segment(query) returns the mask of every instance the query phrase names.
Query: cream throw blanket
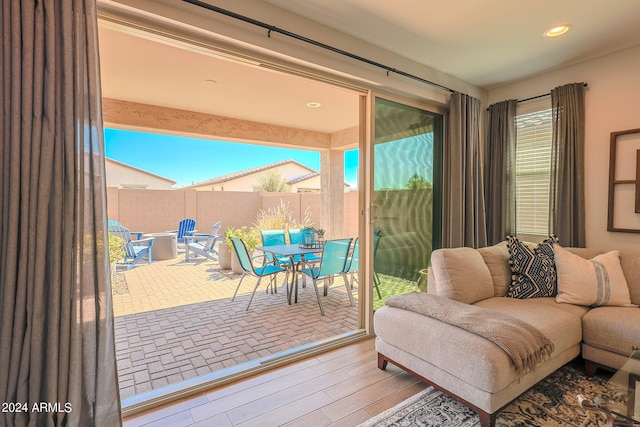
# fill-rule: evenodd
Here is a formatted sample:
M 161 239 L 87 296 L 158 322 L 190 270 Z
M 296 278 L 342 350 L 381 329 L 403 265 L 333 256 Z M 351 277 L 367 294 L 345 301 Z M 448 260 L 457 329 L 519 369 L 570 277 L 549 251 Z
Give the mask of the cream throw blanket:
M 547 359 L 554 350 L 554 344 L 536 328 L 512 316 L 493 310 L 464 303 L 435 295 L 422 292 L 414 292 L 407 294 L 390 297 L 385 301 L 385 305 L 412 311 L 453 325 L 485 338 L 499 346 L 509 357 L 513 361 L 518 377 L 534 370 L 537 364 Z

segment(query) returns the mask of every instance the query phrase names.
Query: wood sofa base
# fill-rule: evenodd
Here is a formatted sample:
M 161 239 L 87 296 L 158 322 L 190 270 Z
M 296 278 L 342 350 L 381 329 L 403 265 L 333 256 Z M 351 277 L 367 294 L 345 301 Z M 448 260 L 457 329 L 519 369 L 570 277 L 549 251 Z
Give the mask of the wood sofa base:
M 604 370 L 610 373 L 614 373 L 618 370 L 616 369 L 596 362 L 584 359 L 585 368 L 585 372 L 588 378 L 592 377 L 596 375 L 598 369 Z
M 385 370 L 389 362 L 407 372 L 413 375 L 429 385 L 456 400 L 478 413 L 481 427 L 495 427 L 497 413 L 504 408 L 504 407 L 493 413 L 489 413 L 481 409 L 446 389 L 420 375 L 378 352 L 378 369 Z

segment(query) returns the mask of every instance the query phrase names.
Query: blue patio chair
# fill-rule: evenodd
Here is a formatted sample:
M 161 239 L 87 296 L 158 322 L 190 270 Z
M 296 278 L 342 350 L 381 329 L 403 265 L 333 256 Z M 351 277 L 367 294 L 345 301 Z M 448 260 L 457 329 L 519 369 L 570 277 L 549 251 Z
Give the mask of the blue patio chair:
M 187 263 L 190 259 L 189 255 L 192 251 L 196 256 L 201 255 L 211 260 L 216 261 L 218 258 L 218 252 L 215 248 L 215 245 L 220 238 L 219 231 L 222 225 L 221 221 L 219 221 L 213 225 L 209 234 L 203 234 L 195 233 L 191 235 L 184 236 L 185 246 L 185 260 Z
M 359 270 L 359 239 L 356 238 L 354 244 L 353 250 L 347 261 L 346 273 L 351 276 L 351 289 L 353 289 L 353 281 L 359 283 L 358 279 L 356 279 L 356 275 Z M 374 286 L 377 292 L 379 300 L 381 296 L 378 284 L 374 279 Z
M 290 244 L 297 244 L 302 243 L 303 236 L 302 229 L 288 229 L 289 239 Z M 316 254 L 307 254 L 304 259 L 309 262 L 316 262 L 320 260 L 320 256 Z M 300 260 L 295 260 L 298 261 Z
M 379 291 L 380 280 L 378 274 L 375 270 L 375 261 L 380 241 L 381 237 L 381 232 L 379 229 L 375 229 L 373 237 L 374 241 L 374 254 L 373 252 L 374 260 L 374 273 L 373 271 L 374 287 L 375 287 L 379 297 L 380 300 L 381 298 L 380 289 Z
M 327 295 L 328 289 L 326 280 L 331 279 L 339 274 L 343 277 L 345 286 L 352 307 L 353 305 L 353 298 L 348 280 L 346 276 L 347 261 L 353 238 L 346 238 L 344 239 L 330 240 L 326 242 L 320 259 L 320 263 L 318 267 L 314 267 L 311 263 L 304 261 L 299 264 L 306 265 L 306 268 L 299 269 L 299 273 L 309 277 L 312 281 L 322 316 L 324 311 L 318 287 L 318 281 L 325 281 L 324 288 L 324 295 Z
M 288 283 L 288 270 L 274 262 L 269 263 L 265 254 L 253 258 L 263 258 L 263 262 L 261 267 L 254 267 L 253 260 L 249 255 L 244 243 L 240 238 L 232 237 L 231 240 L 234 250 L 236 253 L 241 266 L 243 270 L 243 274 L 234 293 L 232 300 L 234 300 L 240 287 L 242 282 L 246 275 L 250 275 L 258 278 L 249 301 L 246 308 L 247 311 L 253 299 L 262 278 L 268 276 L 270 279 L 269 287 L 275 288 L 275 280 L 278 273 L 285 272 L 285 283 Z
M 130 231 L 131 236 L 135 236 L 135 239 L 138 240 L 142 239 L 143 232 L 134 231 Z M 112 226 L 122 226 L 122 223 L 116 220 L 108 220 L 107 226 L 109 227 Z
M 260 230 L 263 246 L 285 245 L 286 243 L 285 233 L 284 230 Z M 291 260 L 287 257 L 277 257 L 270 253 L 266 253 L 268 261 L 276 261 L 282 265 L 291 266 Z
M 193 234 L 195 229 L 196 221 L 191 218 L 185 218 L 179 222 L 179 226 L 177 230 L 171 230 L 167 232 L 177 233 L 177 243 L 184 243 L 184 237 Z
M 152 237 L 136 240 L 132 240 L 130 231 L 125 227 L 116 225 L 108 226 L 109 233 L 122 239 L 122 246 L 125 252 L 125 256 L 124 259 L 119 261 L 118 263 L 127 265 L 127 270 L 131 269 L 146 257 L 148 260 L 148 264 L 152 264 L 152 247 L 154 238 Z
M 264 246 L 281 245 L 285 245 L 286 243 L 285 234 L 284 230 L 261 230 L 262 242 Z

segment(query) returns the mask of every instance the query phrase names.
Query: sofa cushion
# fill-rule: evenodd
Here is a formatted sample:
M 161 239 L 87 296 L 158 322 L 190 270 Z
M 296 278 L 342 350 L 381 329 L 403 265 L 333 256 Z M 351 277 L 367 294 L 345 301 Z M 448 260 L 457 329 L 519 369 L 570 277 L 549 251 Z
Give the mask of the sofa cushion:
M 505 296 L 510 285 L 512 273 L 509 264 L 509 252 L 505 241 L 492 246 L 476 249 L 482 256 L 491 274 L 494 288 L 494 295 L 498 297 Z
M 640 305 L 640 251 L 622 251 L 620 254 L 620 261 L 628 286 L 630 294 L 631 303 Z
M 385 306 L 376 311 L 374 318 L 374 329 L 378 338 L 417 357 L 443 370 L 477 388 L 492 393 L 497 393 L 518 380 L 516 372 L 505 352 L 488 340 L 459 328 L 413 312 L 392 307 Z M 558 309 L 542 305 L 527 304 L 530 300 L 519 300 L 500 297 L 483 300 L 475 305 L 497 309 L 534 325 L 553 342 L 555 347 L 552 358 L 568 349 L 578 347 L 581 340 L 581 322 L 579 317 Z
M 559 353 L 581 341 L 582 335 L 581 318 L 579 314 L 559 308 L 559 304 L 551 304 L 547 302 L 553 298 L 519 299 L 504 297 L 494 297 L 475 303 L 474 305 L 490 309 L 504 313 L 523 321 L 537 328 L 553 342 L 555 347 L 554 353 Z M 546 299 L 546 303 L 541 301 Z
M 583 327 L 583 341 L 589 345 L 601 349 L 624 355 L 630 355 L 632 346 L 640 345 L 640 308 L 634 307 L 598 307 L 590 310 L 582 319 Z
M 431 259 L 433 273 L 437 287 L 437 295 L 470 304 L 480 300 L 492 297 L 494 293 L 492 278 L 488 268 L 479 252 L 473 248 L 461 247 L 434 250 Z
M 591 306 L 601 306 L 605 305 L 618 306 L 627 306 L 631 305 L 629 290 L 620 262 L 618 251 L 613 251 L 597 256 L 590 260 L 585 259 L 569 252 L 556 244 L 554 248 L 556 268 L 558 275 L 558 294 L 556 298 L 557 302 Z
M 507 296 L 515 298 L 532 298 L 553 296 L 557 293 L 556 271 L 554 262 L 553 245 L 558 242 L 556 236 L 551 236 L 543 241 L 536 248 L 531 248 L 520 240 L 513 236 L 507 236 L 507 244 L 510 255 L 510 265 L 512 273 L 512 280 L 507 293 Z

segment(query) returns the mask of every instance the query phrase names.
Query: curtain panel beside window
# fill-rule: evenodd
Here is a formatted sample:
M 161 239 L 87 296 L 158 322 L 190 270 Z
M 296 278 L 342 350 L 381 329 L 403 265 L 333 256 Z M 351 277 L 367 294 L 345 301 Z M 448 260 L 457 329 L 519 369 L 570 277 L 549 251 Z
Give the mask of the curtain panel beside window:
M 487 243 L 491 245 L 504 241 L 508 234 L 516 234 L 516 202 L 515 169 L 516 162 L 515 151 L 516 130 L 515 121 L 517 100 L 508 100 L 489 105 L 487 139 L 485 144 L 484 159 L 484 184 L 487 232 Z
M 0 426 L 121 426 L 120 403 L 116 373 L 112 307 L 105 225 L 106 207 L 102 119 L 98 53 L 96 4 L 94 0 L 37 1 L 3 0 L 0 10 L 0 31 L 4 48 L 0 55 L 0 99 L 3 105 L 0 121 L 0 190 L 0 402 L 27 404 L 27 411 L 3 411 L 0 415 Z M 42 403 L 58 410 L 33 410 L 33 406 Z
M 443 247 L 481 247 L 487 245 L 486 232 L 486 226 L 480 142 L 480 100 L 454 91 L 450 99 L 449 124 L 448 140 L 444 148 L 444 157 L 443 172 L 444 176 L 443 195 L 443 236 L 442 241 Z
M 585 103 L 585 83 L 573 83 L 554 88 L 551 93 L 553 120 L 551 171 L 549 231 L 558 236 L 560 242 L 563 246 L 586 247 L 585 206 Z

